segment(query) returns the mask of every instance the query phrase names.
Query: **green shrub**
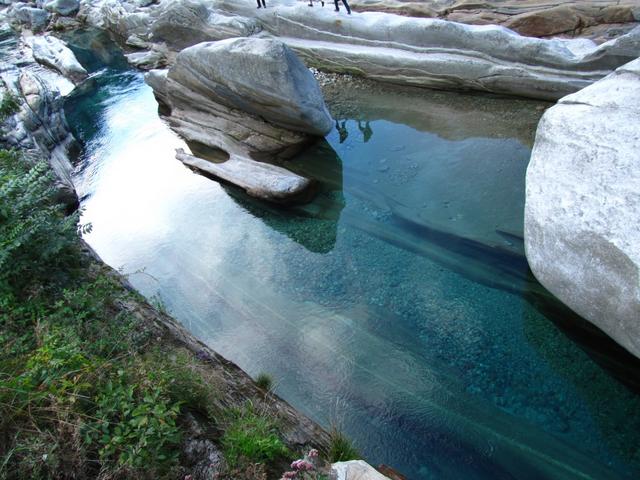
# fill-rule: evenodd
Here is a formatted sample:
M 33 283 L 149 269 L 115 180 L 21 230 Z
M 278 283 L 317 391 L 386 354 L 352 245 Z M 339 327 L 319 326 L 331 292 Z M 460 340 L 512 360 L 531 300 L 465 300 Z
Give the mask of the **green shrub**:
M 88 444 L 97 444 L 100 460 L 105 463 L 114 462 L 119 466 L 137 469 L 152 466 L 161 470 L 169 467 L 177 460 L 178 454 L 175 447 L 180 441 L 181 435 L 176 423 L 180 408 L 180 403 L 169 403 L 160 388 L 141 389 L 124 381 L 108 381 L 102 387 L 95 400 L 97 408 L 93 416 L 95 420 L 85 427 L 85 439 Z
M 197 412 L 214 421 L 218 413 L 215 406 L 215 390 L 211 385 L 206 383 L 202 376 L 196 369 L 193 357 L 185 352 L 181 352 L 168 356 L 161 348 L 157 348 L 145 356 L 143 363 L 136 368 L 141 375 L 140 381 L 145 381 L 152 385 L 160 386 L 172 401 L 182 403 L 184 409 Z
M 262 372 L 256 377 L 255 382 L 259 388 L 266 391 L 270 391 L 273 387 L 274 382 L 272 377 L 269 373 Z
M 221 441 L 225 458 L 232 468 L 243 462 L 256 463 L 268 462 L 288 455 L 288 450 L 278 435 L 277 424 L 274 419 L 257 413 L 250 403 L 242 409 L 230 411 L 231 421 L 227 426 Z
M 0 102 L 0 121 L 4 121 L 4 120 L 18 111 L 20 107 L 19 99 L 11 92 L 6 92 Z
M 0 151 L 0 294 L 22 295 L 28 289 L 38 286 L 50 285 L 60 273 L 74 261 L 78 260 L 77 249 L 77 215 L 65 216 L 62 207 L 52 202 L 55 192 L 48 166 L 44 161 L 28 167 L 16 152 Z
M 350 439 L 343 434 L 336 426 L 332 426 L 330 433 L 330 443 L 327 455 L 328 459 L 331 463 L 343 461 L 356 460 L 361 458 Z

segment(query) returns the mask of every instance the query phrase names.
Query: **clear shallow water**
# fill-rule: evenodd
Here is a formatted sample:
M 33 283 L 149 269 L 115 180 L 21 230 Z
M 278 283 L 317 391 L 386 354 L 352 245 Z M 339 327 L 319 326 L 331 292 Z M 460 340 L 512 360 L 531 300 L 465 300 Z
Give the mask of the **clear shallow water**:
M 546 104 L 448 93 L 391 89 L 360 84 L 329 84 L 324 88 L 339 128 L 288 167 L 321 179 L 322 191 L 311 205 L 284 210 L 256 202 L 235 189 L 194 174 L 174 158 L 174 148 L 188 148 L 157 116 L 155 99 L 139 74 L 128 71 L 117 55 L 90 36 L 76 43 L 101 50 L 100 59 L 90 66 L 97 72 L 66 101 L 68 120 L 85 146 L 76 176 L 84 210 L 83 219 L 94 227 L 87 240 L 107 262 L 123 271 L 146 296 L 160 298 L 174 316 L 215 349 L 253 375 L 265 370 L 276 377 L 278 394 L 324 425 L 338 421 L 371 463 L 389 463 L 412 479 L 631 478 L 640 474 L 640 400 L 614 374 L 637 385 L 639 367 L 587 325 L 561 307 L 532 279 L 521 251 L 524 175 L 537 120 Z M 88 64 L 89 50 L 79 58 Z

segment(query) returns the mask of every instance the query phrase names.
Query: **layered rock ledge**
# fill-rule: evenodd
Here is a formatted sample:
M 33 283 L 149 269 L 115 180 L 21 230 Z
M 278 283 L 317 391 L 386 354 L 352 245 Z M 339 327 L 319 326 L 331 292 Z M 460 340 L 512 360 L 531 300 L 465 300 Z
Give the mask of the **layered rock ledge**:
M 563 302 L 580 315 L 593 323 L 635 355 L 640 356 L 640 174 L 640 58 L 619 68 L 606 78 L 575 94 L 565 97 L 545 113 L 539 125 L 526 180 L 525 237 L 526 254 L 533 273 L 539 281 Z
M 217 162 L 195 157 L 180 151 L 176 157 L 188 166 L 241 187 L 250 195 L 266 200 L 286 203 L 305 199 L 310 192 L 312 182 L 281 167 L 266 162 L 281 158 L 289 158 L 316 138 L 328 133 L 334 125 L 314 76 L 287 46 L 277 40 L 253 38 L 239 38 L 215 42 L 206 42 L 181 50 L 169 71 L 151 71 L 147 77 L 147 83 L 153 88 L 157 99 L 171 111 L 167 117 L 172 128 L 189 141 L 204 145 L 221 153 L 222 158 Z
M 130 4 L 109 1 L 88 3 L 81 13 L 86 20 L 108 28 L 124 38 L 135 36 L 151 42 L 166 44 L 169 49 L 176 51 L 202 41 L 242 36 L 273 36 L 290 46 L 310 65 L 326 71 L 355 74 L 381 81 L 432 88 L 460 90 L 474 90 L 554 100 L 581 89 L 602 78 L 616 68 L 636 58 L 640 50 L 640 28 L 600 45 L 586 39 L 543 39 L 524 37 L 502 26 L 488 25 L 469 25 L 437 19 L 408 17 L 376 12 L 337 16 L 330 8 L 310 8 L 305 4 L 291 0 L 266 9 L 256 10 L 252 3 L 223 0 L 182 0 L 139 8 Z
M 560 0 L 490 0 L 479 2 L 464 0 L 354 0 L 350 3 L 356 12 L 373 11 L 393 13 L 409 16 L 439 18 L 459 22 L 478 25 L 492 24 L 505 26 L 523 35 L 541 37 L 556 35 L 586 36 L 605 41 L 620 35 L 637 26 L 640 19 L 640 6 L 636 0 Z

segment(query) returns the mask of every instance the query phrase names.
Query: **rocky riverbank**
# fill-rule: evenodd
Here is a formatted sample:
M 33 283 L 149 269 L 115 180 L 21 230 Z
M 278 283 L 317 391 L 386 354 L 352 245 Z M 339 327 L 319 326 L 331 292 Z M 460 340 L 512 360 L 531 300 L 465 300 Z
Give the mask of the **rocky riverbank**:
M 383 0 L 355 0 L 350 3 L 355 11 L 370 11 L 385 12 L 408 16 L 437 18 L 474 25 L 501 25 L 511 29 L 525 36 L 544 37 L 590 38 L 598 43 L 602 43 L 625 34 L 637 27 L 640 20 L 640 6 L 633 0 L 624 0 L 613 2 L 606 0 L 558 0 L 550 2 L 545 0 L 498 0 L 478 2 L 463 0 Z

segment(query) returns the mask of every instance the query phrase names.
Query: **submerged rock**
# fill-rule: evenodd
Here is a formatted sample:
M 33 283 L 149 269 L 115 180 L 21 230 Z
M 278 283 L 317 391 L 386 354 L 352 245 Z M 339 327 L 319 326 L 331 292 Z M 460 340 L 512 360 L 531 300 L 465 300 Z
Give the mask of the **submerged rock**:
M 602 80 L 575 94 L 566 97 L 545 113 L 539 125 L 526 180 L 525 243 L 527 257 L 534 275 L 548 289 L 573 310 L 596 325 L 635 355 L 640 357 L 640 195 L 640 108 L 640 58 L 623 66 Z
M 56 70 L 76 84 L 87 78 L 88 74 L 87 72 L 78 61 L 74 54 L 61 39 L 47 35 L 45 36 L 32 36 L 26 38 L 26 43 L 31 47 L 34 57 L 37 62 Z
M 147 76 L 147 82 L 153 89 L 159 101 L 170 109 L 169 121 L 171 126 L 186 139 L 223 152 L 226 162 L 217 164 L 188 155 L 179 153 L 178 158 L 191 167 L 223 179 L 243 188 L 251 195 L 272 201 L 287 202 L 302 199 L 313 183 L 280 167 L 256 161 L 290 157 L 315 138 L 327 134 L 334 126 L 315 78 L 288 47 L 275 39 L 241 38 L 199 44 L 181 51 L 168 72 L 152 71 Z

